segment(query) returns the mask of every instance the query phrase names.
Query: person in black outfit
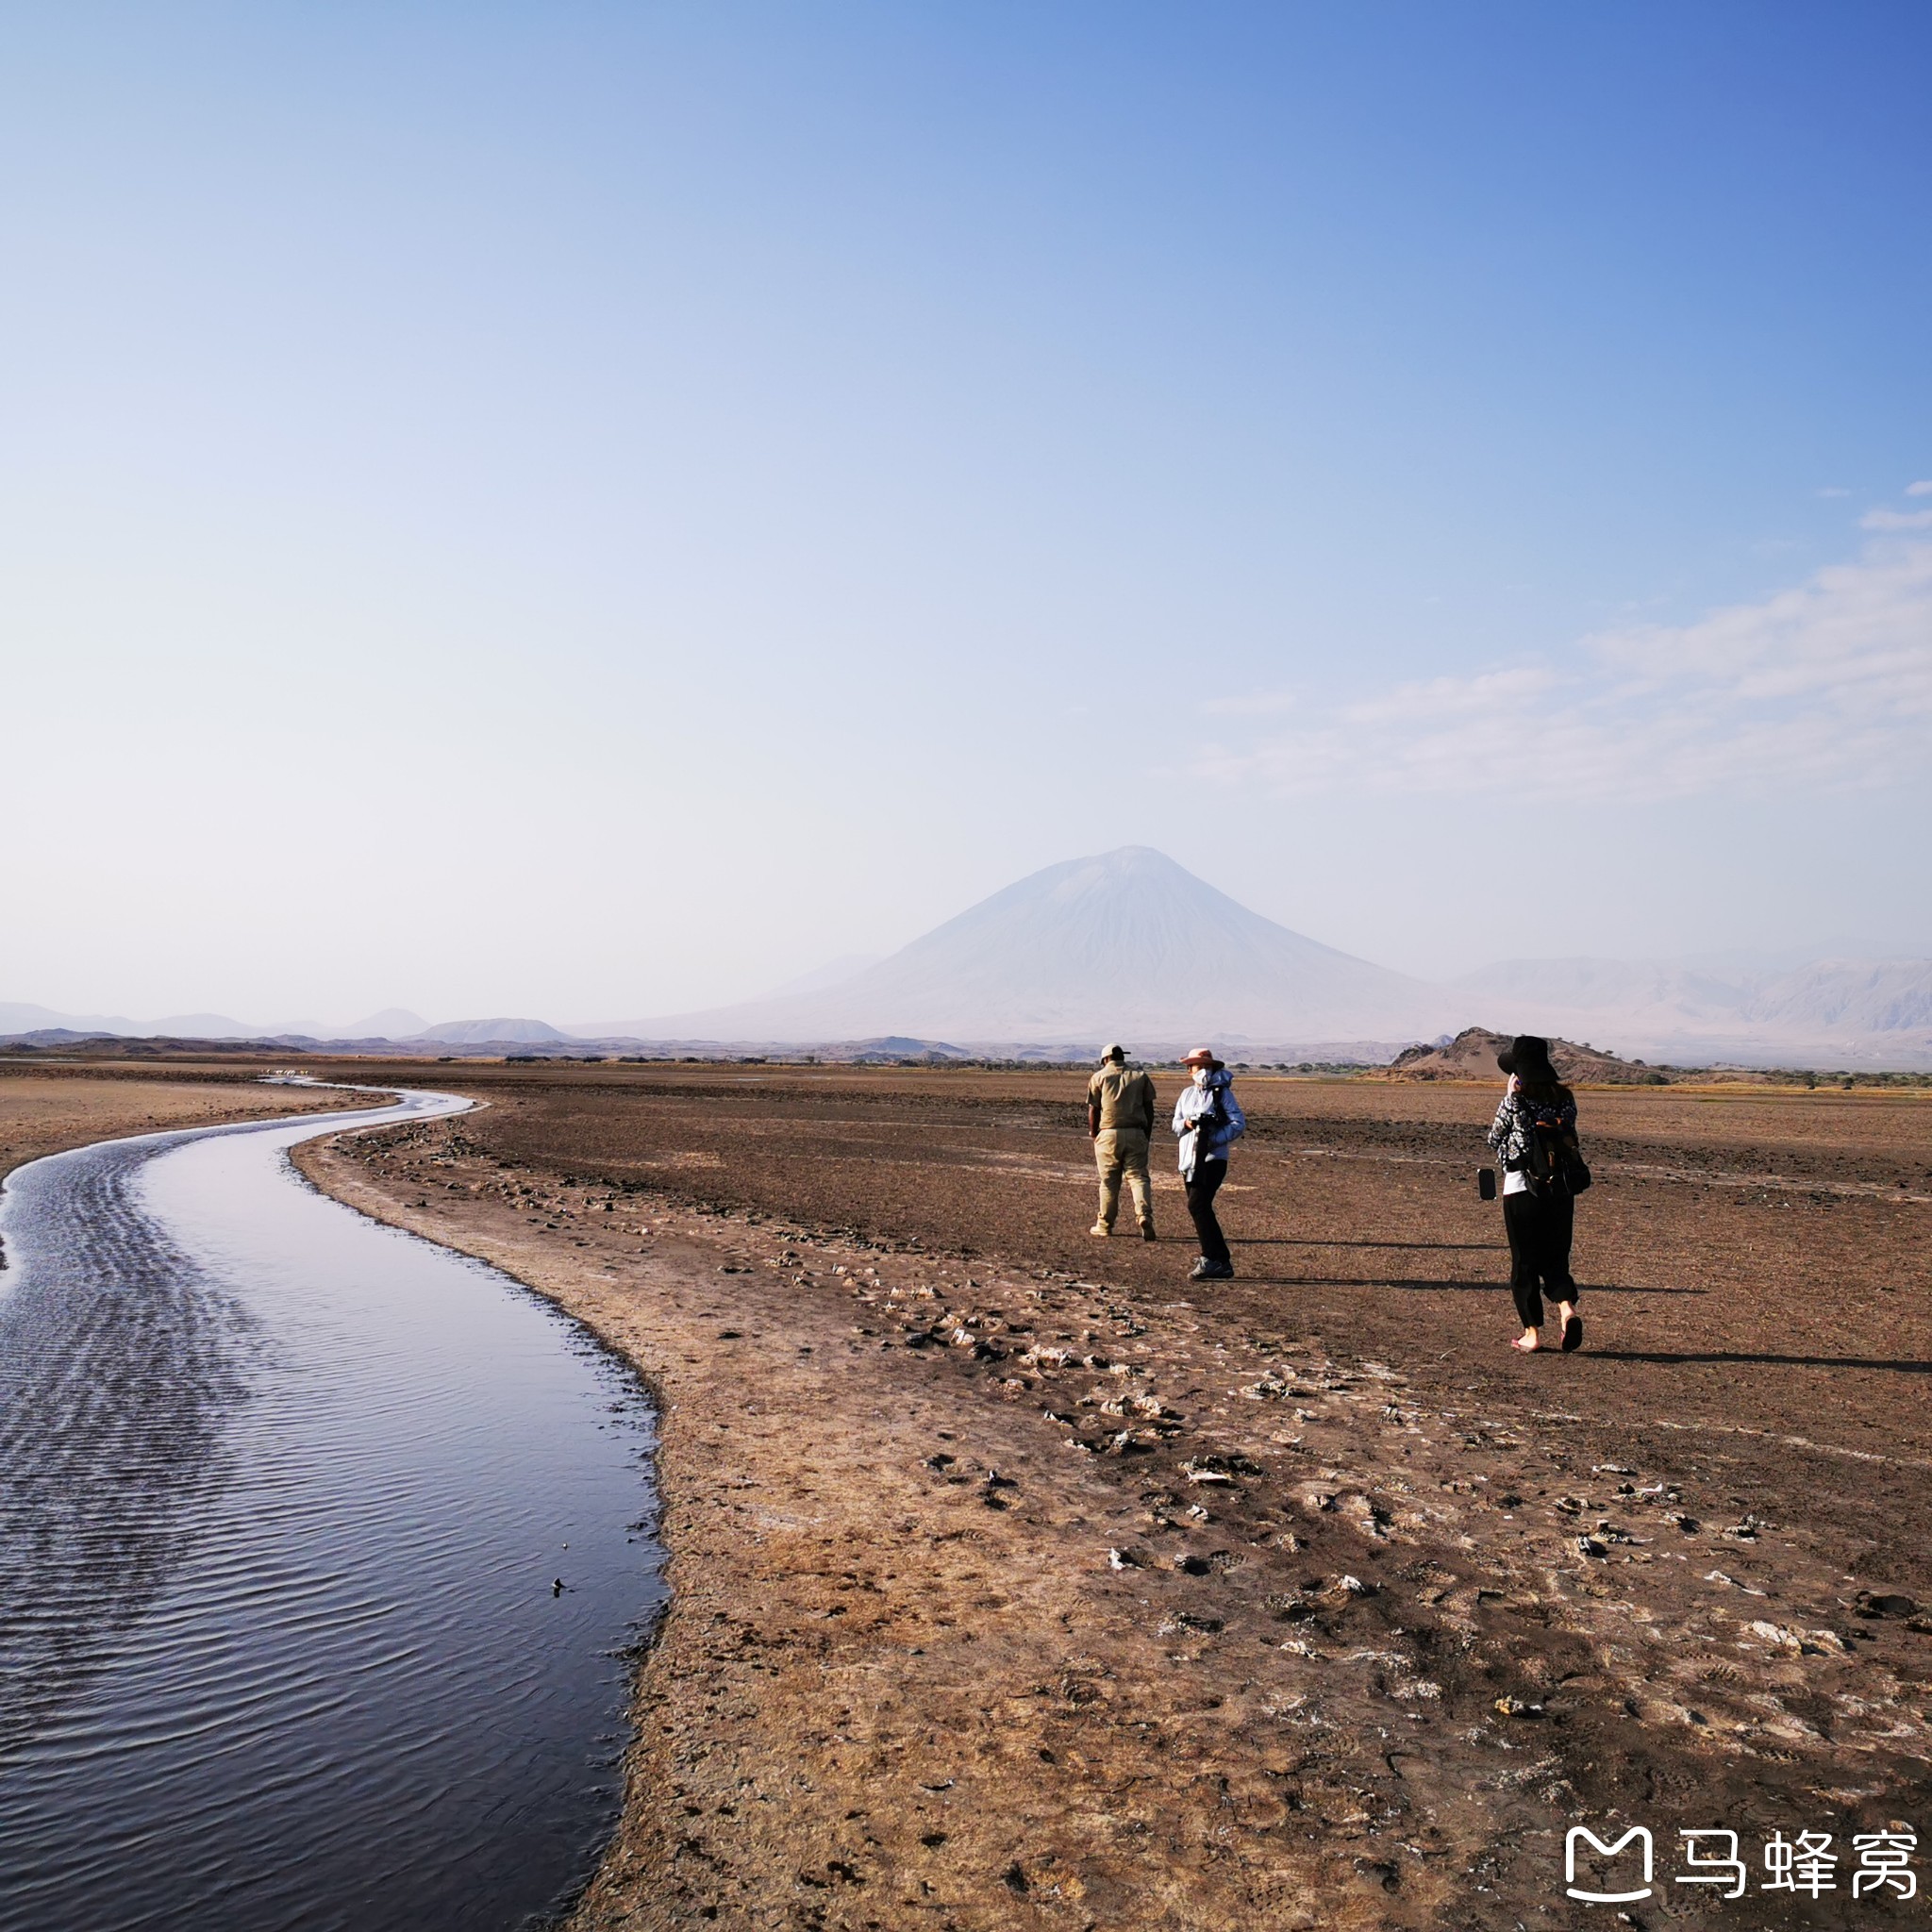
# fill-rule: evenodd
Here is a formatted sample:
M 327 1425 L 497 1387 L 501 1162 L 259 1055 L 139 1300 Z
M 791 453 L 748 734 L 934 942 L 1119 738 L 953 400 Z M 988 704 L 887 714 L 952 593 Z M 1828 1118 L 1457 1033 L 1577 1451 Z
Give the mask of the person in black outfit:
M 1550 1060 L 1546 1040 L 1534 1036 L 1518 1036 L 1497 1059 L 1509 1080 L 1488 1138 L 1504 1169 L 1503 1211 L 1511 1256 L 1511 1288 L 1524 1333 L 1510 1344 L 1524 1354 L 1542 1348 L 1543 1295 L 1556 1302 L 1562 1351 L 1571 1352 L 1581 1346 L 1584 1326 L 1574 1306 L 1579 1294 L 1569 1265 L 1574 1233 L 1574 1201 L 1565 1177 L 1566 1156 L 1577 1153 L 1574 1094 L 1561 1084 Z

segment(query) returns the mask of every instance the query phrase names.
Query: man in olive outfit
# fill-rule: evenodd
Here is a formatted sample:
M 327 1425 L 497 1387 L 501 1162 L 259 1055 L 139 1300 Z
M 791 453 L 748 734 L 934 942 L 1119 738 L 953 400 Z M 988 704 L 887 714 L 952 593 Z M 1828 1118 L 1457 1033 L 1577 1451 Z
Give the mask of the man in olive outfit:
M 1156 1238 L 1148 1161 L 1150 1136 L 1155 1118 L 1156 1099 L 1154 1085 L 1145 1072 L 1126 1068 L 1124 1048 L 1111 1043 L 1105 1051 L 1099 1071 L 1091 1078 L 1088 1093 L 1088 1125 L 1093 1141 L 1099 1177 L 1099 1212 L 1091 1235 L 1110 1237 L 1117 1215 L 1123 1174 L 1129 1183 L 1141 1238 L 1152 1242 Z

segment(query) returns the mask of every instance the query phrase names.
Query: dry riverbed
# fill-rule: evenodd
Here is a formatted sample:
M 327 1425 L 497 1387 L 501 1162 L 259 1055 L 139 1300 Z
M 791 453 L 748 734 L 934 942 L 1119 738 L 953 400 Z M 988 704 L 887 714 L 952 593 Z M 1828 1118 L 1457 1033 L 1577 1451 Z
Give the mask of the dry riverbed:
M 877 1143 L 848 1171 L 840 1218 L 782 1211 L 782 1184 L 748 1205 L 733 1175 L 766 1174 L 783 1097 L 544 1081 L 470 1081 L 492 1105 L 473 1117 L 313 1143 L 297 1158 L 317 1184 L 368 1212 L 492 1261 L 558 1301 L 636 1363 L 658 1391 L 672 1609 L 641 1671 L 624 1825 L 573 1923 L 580 1926 L 1498 1926 L 1563 1921 L 1562 1837 L 1572 1822 L 1649 1823 L 1667 1860 L 1681 1826 L 1839 1836 L 1918 1818 L 1931 1740 L 1919 1411 L 1925 1351 L 1915 1328 L 1846 1357 L 1740 1348 L 1698 1309 L 1710 1348 L 1526 1364 L 1506 1359 L 1507 1302 L 1412 1293 L 1407 1324 L 1362 1320 L 1372 1349 L 1338 1345 L 1336 1269 L 1307 1268 L 1304 1307 L 1264 1277 L 1224 1291 L 1187 1287 L 1183 1242 L 1074 1248 L 1025 1234 L 1041 1200 L 1080 1226 L 1091 1208 L 1077 1129 L 1026 1111 L 1037 1077 L 988 1101 L 850 1085 L 823 1100 L 826 1133 Z M 1715 1154 L 1674 1115 L 1635 1110 L 1602 1225 L 1643 1227 L 1621 1268 L 1591 1256 L 1602 1294 L 1652 1289 L 1664 1340 L 1694 1277 L 1657 1267 L 1658 1223 L 1804 1166 L 1803 1138 Z M 1457 1204 L 1474 1160 L 1385 1130 L 1402 1098 L 1345 1089 L 1320 1129 L 1295 1119 L 1278 1136 L 1322 1162 L 1324 1212 L 1361 1226 L 1400 1218 L 1432 1161 L 1456 1164 Z M 1913 1253 L 1917 1190 L 1818 1172 L 1808 1188 L 1866 1255 L 1879 1223 Z M 1778 1261 L 1776 1212 L 1755 1221 L 1760 1297 L 1802 1288 L 1806 1247 Z M 1420 1203 L 1466 1251 L 1468 1286 L 1499 1271 L 1472 1211 Z M 1840 1390 L 1842 1405 L 1780 1417 L 1765 1385 L 1774 1373 Z M 1851 1924 L 1844 1896 L 1783 1902 L 1779 1925 Z M 1688 1888 L 1668 1902 L 1674 1924 L 1746 1924 Z M 944 1238 L 945 1189 L 974 1202 L 973 1240 Z M 810 1154 L 808 1107 L 783 1117 L 793 1158 Z M 1774 1364 L 1744 1396 L 1733 1357 Z M 1437 1091 L 1415 1106 L 1482 1109 Z

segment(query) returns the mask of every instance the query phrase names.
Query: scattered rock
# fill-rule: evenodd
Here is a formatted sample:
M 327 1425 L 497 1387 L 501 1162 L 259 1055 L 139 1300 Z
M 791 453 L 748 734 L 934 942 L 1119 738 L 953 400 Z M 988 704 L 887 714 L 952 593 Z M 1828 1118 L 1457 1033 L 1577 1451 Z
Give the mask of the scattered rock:
M 1710 1581 L 1737 1589 L 1748 1595 L 1763 1598 L 1768 1592 L 1751 1587 L 1742 1583 L 1718 1569 L 1706 1574 L 1704 1580 Z
M 1024 1365 L 1040 1368 L 1063 1368 L 1074 1358 L 1070 1351 L 1055 1346 L 1032 1344 L 1016 1358 Z
M 1912 1597 L 1897 1593 L 1876 1593 L 1867 1591 L 1859 1591 L 1855 1597 L 1855 1614 L 1866 1619 L 1907 1619 L 1917 1615 L 1919 1605 Z
M 1393 1864 L 1384 1861 L 1358 1860 L 1357 1868 L 1363 1877 L 1376 1880 L 1384 1891 L 1391 1893 L 1399 1890 L 1400 1880 L 1397 1869 Z
M 1389 1512 L 1368 1496 L 1354 1491 L 1338 1499 L 1337 1509 L 1350 1519 L 1361 1533 L 1375 1541 L 1387 1537 L 1387 1525 L 1390 1520 Z
M 1304 1591 L 1271 1593 L 1263 1597 L 1263 1607 L 1276 1621 L 1296 1622 L 1305 1620 L 1313 1614 L 1313 1607 Z
M 1751 1634 L 1779 1648 L 1802 1655 L 1844 1654 L 1846 1647 L 1842 1640 L 1831 1631 L 1800 1631 L 1760 1618 L 1752 1622 L 1747 1627 Z

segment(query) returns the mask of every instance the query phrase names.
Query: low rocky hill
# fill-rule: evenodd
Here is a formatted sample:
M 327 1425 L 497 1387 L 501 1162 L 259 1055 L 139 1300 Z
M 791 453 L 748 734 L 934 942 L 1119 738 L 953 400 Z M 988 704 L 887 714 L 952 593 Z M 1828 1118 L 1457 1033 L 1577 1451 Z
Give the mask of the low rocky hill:
M 1496 1056 L 1509 1044 L 1509 1036 L 1470 1026 L 1445 1044 L 1414 1046 L 1403 1052 L 1384 1071 L 1383 1076 L 1421 1080 L 1450 1079 L 1501 1081 Z M 1561 1039 L 1550 1040 L 1551 1058 L 1560 1076 L 1569 1084 L 1666 1084 L 1666 1074 L 1638 1060 L 1626 1060 L 1614 1055 Z

